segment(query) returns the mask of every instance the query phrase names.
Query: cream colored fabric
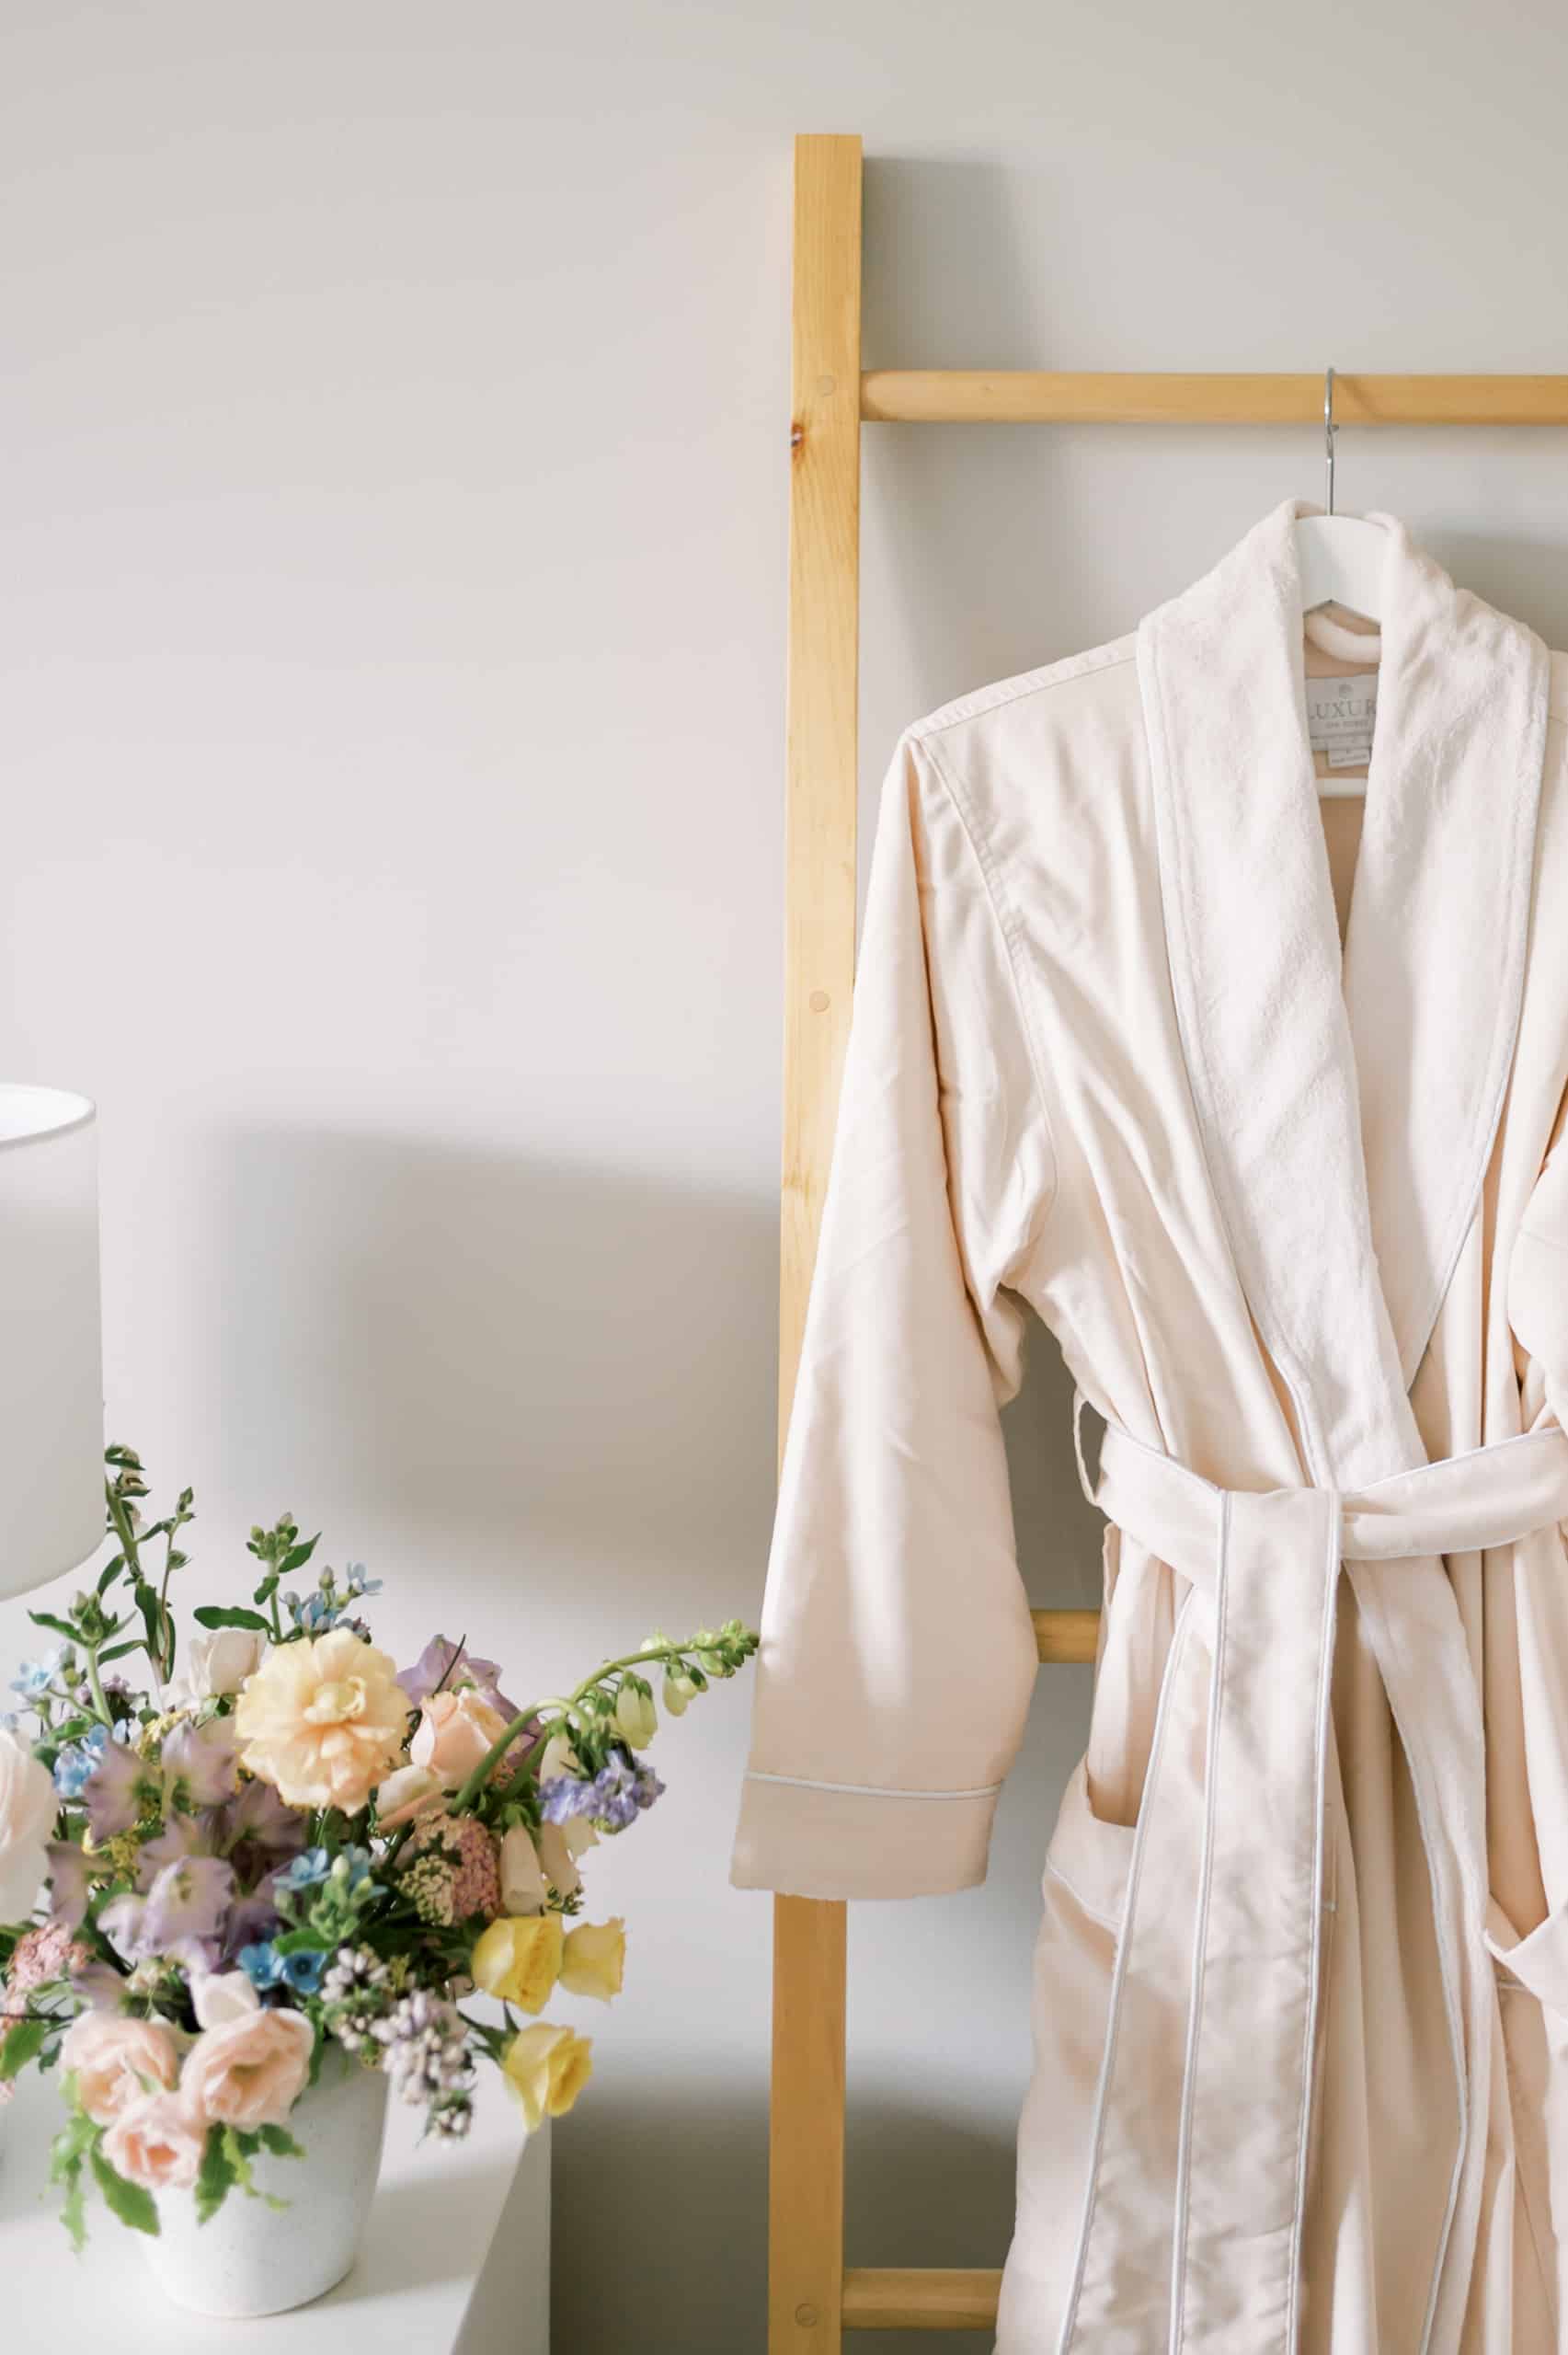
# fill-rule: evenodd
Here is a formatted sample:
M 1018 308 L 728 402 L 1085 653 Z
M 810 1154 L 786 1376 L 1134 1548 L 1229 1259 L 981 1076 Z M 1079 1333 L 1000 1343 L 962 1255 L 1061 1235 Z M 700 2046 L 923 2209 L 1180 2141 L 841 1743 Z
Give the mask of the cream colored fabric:
M 882 790 L 835 1155 L 769 1565 L 750 1761 L 731 1870 L 737 1884 L 830 1898 L 957 1890 L 983 1877 L 994 1796 L 1015 1756 L 1037 1671 L 1014 1548 L 997 1407 L 1018 1386 L 1031 1308 L 1107 1423 L 1105 1605 L 1089 1743 L 1050 1834 L 1036 1973 L 1036 2071 L 1019 2125 L 1017 2223 L 1002 2287 L 1001 2355 L 1291 2355 L 1557 2349 L 1568 2212 L 1568 1561 L 1547 1463 L 1568 1411 L 1568 659 L 1453 583 L 1391 514 L 1365 818 L 1330 862 L 1305 727 L 1304 643 L 1290 525 L 1313 504 L 1289 500 L 1125 638 L 958 699 L 904 730 Z M 1189 1551 L 1188 1507 L 1217 1493 L 1226 1542 Z M 1129 1488 L 1128 1448 L 1162 1468 Z

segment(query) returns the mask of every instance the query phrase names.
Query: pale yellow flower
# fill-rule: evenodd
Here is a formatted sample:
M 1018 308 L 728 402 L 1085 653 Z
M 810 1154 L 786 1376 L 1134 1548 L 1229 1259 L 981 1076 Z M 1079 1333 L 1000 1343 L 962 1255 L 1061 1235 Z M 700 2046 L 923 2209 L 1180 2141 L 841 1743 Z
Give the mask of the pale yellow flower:
M 518 1824 L 509 1828 L 502 1837 L 499 1849 L 499 1885 L 501 1903 L 506 1915 L 513 1917 L 538 1915 L 544 1911 L 548 1895 L 548 1886 L 539 1853 L 525 1825 Z
M 643 1749 L 650 1743 L 658 1729 L 657 1712 L 651 1696 L 624 1681 L 618 1692 L 614 1712 L 614 1725 L 632 1749 Z
M 241 1690 L 234 1718 L 242 1743 L 241 1763 L 250 1773 L 273 1786 L 288 1805 L 358 1811 L 401 1755 L 410 1702 L 397 1683 L 393 1660 L 344 1627 L 321 1636 L 274 1646 Z
M 555 1984 L 560 1970 L 563 1949 L 562 1924 L 559 1914 L 546 1913 L 526 1917 L 504 1917 L 490 1924 L 475 1945 L 470 1961 L 475 1985 L 486 1993 L 533 2015 L 542 2011 Z
M 569 1993 L 607 2002 L 622 1991 L 625 1944 L 623 1918 L 613 1917 L 603 1924 L 582 1924 L 568 1932 L 564 1941 L 559 1983 Z
M 546 2115 L 559 2118 L 572 2108 L 591 2073 L 591 2041 L 567 2028 L 543 2022 L 519 2032 L 508 2046 L 502 2062 L 503 2073 L 522 2104 L 526 2128 L 532 2133 Z

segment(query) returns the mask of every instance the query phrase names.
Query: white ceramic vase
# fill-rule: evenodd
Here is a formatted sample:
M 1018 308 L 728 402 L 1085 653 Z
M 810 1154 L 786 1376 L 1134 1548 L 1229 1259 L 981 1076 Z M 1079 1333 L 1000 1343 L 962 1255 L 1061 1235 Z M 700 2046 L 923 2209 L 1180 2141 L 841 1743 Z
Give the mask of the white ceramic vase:
M 307 2154 L 302 2159 L 258 2155 L 252 2164 L 257 2188 L 289 2203 L 279 2210 L 235 2187 L 213 2215 L 199 2224 L 191 2191 L 157 2194 L 160 2234 L 136 2236 L 166 2296 L 182 2308 L 212 2316 L 258 2317 L 295 2308 L 325 2293 L 345 2277 L 354 2262 L 372 2203 L 381 2160 L 388 2080 L 329 2047 L 316 2085 L 299 2098 L 287 2128 Z

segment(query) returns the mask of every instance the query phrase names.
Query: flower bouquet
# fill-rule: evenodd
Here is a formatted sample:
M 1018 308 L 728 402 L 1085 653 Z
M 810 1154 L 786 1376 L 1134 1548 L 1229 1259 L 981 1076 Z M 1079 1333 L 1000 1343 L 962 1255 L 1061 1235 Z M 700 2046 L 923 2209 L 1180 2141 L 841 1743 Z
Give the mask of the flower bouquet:
M 499 1667 L 439 1635 L 406 1671 L 374 1645 L 361 1610 L 379 1588 L 357 1565 L 293 1589 L 317 1546 L 288 1516 L 248 1539 L 260 1573 L 248 1607 L 205 1605 L 182 1651 L 169 1595 L 193 1512 L 191 1490 L 149 1525 L 141 1459 L 110 1448 L 106 1492 L 113 1557 L 64 1615 L 31 1613 L 55 1643 L 13 1680 L 21 1708 L 0 1722 L 0 2102 L 23 2066 L 59 2067 L 66 2117 L 52 2154 L 67 2230 L 80 2246 L 89 2186 L 125 2225 L 155 2236 L 177 2193 L 200 2223 L 254 2184 L 258 2160 L 305 2156 L 294 2112 L 324 2072 L 376 2073 L 445 2140 L 468 2131 L 478 2061 L 496 2062 L 532 2128 L 571 2108 L 590 2072 L 590 2039 L 541 2016 L 556 1993 L 607 2001 L 622 1987 L 624 1922 L 583 1920 L 582 1857 L 654 1804 L 664 1786 L 641 1755 L 658 1724 L 653 1677 L 670 1716 L 744 1665 L 758 1639 L 736 1620 L 677 1643 L 658 1633 L 565 1694 L 520 1707 L 501 1692 Z M 498 2000 L 487 2018 L 464 2006 L 478 1993 Z

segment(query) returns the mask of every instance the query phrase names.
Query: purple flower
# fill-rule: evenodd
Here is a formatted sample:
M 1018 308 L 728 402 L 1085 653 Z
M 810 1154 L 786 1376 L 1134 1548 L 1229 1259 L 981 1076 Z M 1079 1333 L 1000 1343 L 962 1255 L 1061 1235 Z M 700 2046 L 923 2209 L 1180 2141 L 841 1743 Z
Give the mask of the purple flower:
M 291 1857 L 305 1846 L 309 1831 L 306 1814 L 287 1806 L 271 1786 L 255 1778 L 243 1783 L 237 1796 L 223 1807 L 213 1839 L 216 1848 L 234 1856 L 240 1879 L 248 1880 L 266 1871 L 273 1859 Z
M 172 1773 L 184 1787 L 178 1796 L 194 1808 L 218 1806 L 235 1798 L 240 1786 L 235 1734 L 232 1719 L 216 1717 L 199 1726 L 186 1721 L 166 1739 L 161 1752 L 166 1773 Z
M 276 1899 L 276 1875 L 269 1873 L 247 1894 L 235 1900 L 230 1907 L 223 1933 L 222 1959 L 226 1967 L 234 1965 L 246 1945 L 265 1943 L 282 1924 Z
M 48 1872 L 52 1893 L 52 1917 L 73 1930 L 80 1924 L 86 1913 L 87 1899 L 86 1862 L 82 1850 L 72 1841 L 53 1841 L 47 1846 Z
M 233 1867 L 225 1861 L 209 1856 L 189 1856 L 171 1862 L 160 1870 L 147 1895 L 139 1932 L 145 1952 L 163 1952 L 178 1941 L 216 1936 L 234 1895 Z
M 399 1672 L 397 1681 L 412 1703 L 418 1706 L 437 1690 L 452 1690 L 464 1683 L 472 1683 L 504 1719 L 509 1721 L 520 1714 L 517 1706 L 499 1692 L 499 1664 L 470 1654 L 464 1646 L 438 1635 L 427 1646 L 413 1668 Z
M 560 1824 L 576 1816 L 584 1816 L 609 1833 L 627 1829 L 640 1812 L 652 1806 L 666 1786 L 644 1762 L 614 1752 L 590 1782 L 569 1776 L 550 1777 L 540 1786 L 541 1811 L 544 1821 Z
M 109 1964 L 91 1959 L 70 1973 L 72 1989 L 94 2009 L 118 2011 L 125 1991 L 125 1978 Z
M 145 1897 L 125 1892 L 104 1904 L 97 1914 L 97 1928 L 127 1962 L 135 1963 L 155 1949 L 143 1939 L 143 1928 L 147 1901 Z
M 161 1871 L 172 1864 L 195 1856 L 211 1856 L 213 1853 L 213 1832 L 218 1820 L 215 1812 L 200 1817 L 175 1814 L 169 1816 L 157 1834 L 141 1844 L 138 1855 L 137 1886 L 145 1894 Z
M 106 1741 L 81 1790 L 94 1843 L 101 1844 L 132 1828 L 142 1810 L 142 1793 L 150 1782 L 146 1763 L 123 1741 Z
M 547 1779 L 538 1786 L 542 1816 L 544 1821 L 560 1825 L 576 1816 L 592 1813 L 595 1799 L 595 1783 L 564 1775 Z

